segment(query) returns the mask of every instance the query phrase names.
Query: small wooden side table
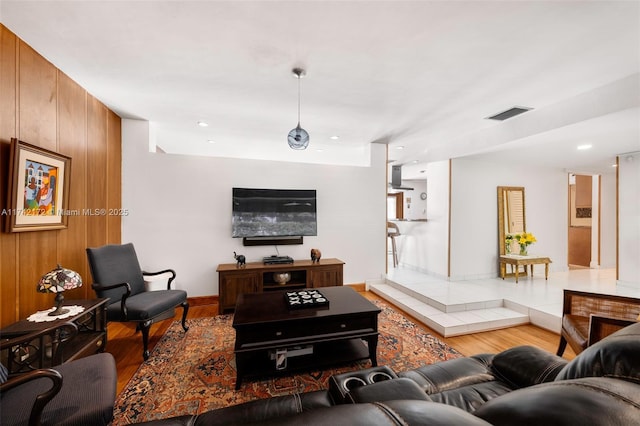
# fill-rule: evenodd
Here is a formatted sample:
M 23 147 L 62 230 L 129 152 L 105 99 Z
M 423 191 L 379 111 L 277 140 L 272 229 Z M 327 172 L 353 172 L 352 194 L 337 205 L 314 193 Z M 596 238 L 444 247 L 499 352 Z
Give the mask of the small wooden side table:
M 539 256 L 531 256 L 529 255 L 525 256 L 513 254 L 508 254 L 506 255 L 500 255 L 499 259 L 500 265 L 500 274 L 502 279 L 504 280 L 506 273 L 506 265 L 509 264 L 514 266 L 515 272 L 515 282 L 518 283 L 520 265 L 524 265 L 525 270 L 524 271 L 526 276 L 526 270 L 528 264 L 530 267 L 530 273 L 533 277 L 533 266 L 536 264 L 545 264 L 545 279 L 548 279 L 549 263 L 552 263 L 549 257 Z
M 10 374 L 28 371 L 34 369 L 51 367 L 93 354 L 104 351 L 107 341 L 106 310 L 108 298 L 86 300 L 64 300 L 63 306 L 71 306 L 75 305 L 85 307 L 84 311 L 72 316 L 52 321 L 36 322 L 25 319 L 12 324 L 0 330 L 0 339 L 4 340 L 41 331 L 72 321 L 78 328 L 77 335 L 54 350 L 50 343 L 40 338 L 35 339 L 32 343 L 18 351 L 14 350 L 2 351 L 0 357 L 6 366 L 15 366 L 16 370 L 10 369 Z

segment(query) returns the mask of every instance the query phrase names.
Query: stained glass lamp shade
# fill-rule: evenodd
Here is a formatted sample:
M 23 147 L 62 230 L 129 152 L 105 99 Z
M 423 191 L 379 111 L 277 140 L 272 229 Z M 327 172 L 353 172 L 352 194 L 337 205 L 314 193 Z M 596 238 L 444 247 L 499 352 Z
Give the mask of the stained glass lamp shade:
M 78 273 L 69 269 L 63 268 L 58 264 L 56 268 L 42 276 L 37 286 L 37 291 L 43 293 L 56 293 L 55 301 L 56 303 L 56 309 L 48 314 L 50 316 L 60 316 L 70 311 L 61 307 L 64 298 L 63 293 L 67 290 L 78 288 L 82 286 L 82 279 Z

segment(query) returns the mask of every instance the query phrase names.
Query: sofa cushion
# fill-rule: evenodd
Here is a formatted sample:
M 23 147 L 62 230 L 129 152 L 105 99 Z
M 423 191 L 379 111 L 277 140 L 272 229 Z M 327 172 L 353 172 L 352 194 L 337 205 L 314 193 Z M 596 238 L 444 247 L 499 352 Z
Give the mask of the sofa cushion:
M 562 317 L 562 332 L 567 335 L 569 342 L 580 347 L 584 350 L 588 346 L 589 326 L 589 317 L 567 314 Z
M 504 351 L 495 355 L 492 361 L 492 368 L 495 375 L 503 381 L 509 383 L 511 387 L 518 388 L 526 387 L 546 382 L 553 381 L 557 375 L 569 361 L 541 349 L 531 346 L 518 346 Z
M 243 426 L 293 426 L 338 425 L 361 426 L 404 426 L 421 425 L 448 426 L 452 425 L 461 426 L 491 426 L 483 420 L 456 408 L 425 401 L 398 400 L 381 403 L 351 404 L 341 404 L 328 408 L 322 408 L 295 415 L 273 418 L 266 421 L 255 421 L 243 424 Z M 197 418 L 194 426 L 205 426 L 218 423 L 208 423 L 204 415 Z
M 332 406 L 333 402 L 327 390 L 322 390 L 304 393 L 299 393 L 257 400 L 209 411 L 197 416 L 181 416 L 172 418 L 141 423 L 141 425 L 149 424 L 171 426 L 176 425 L 194 425 L 223 426 L 261 424 L 274 418 L 278 418 L 301 413 L 310 410 Z
M 640 352 L 640 322 L 622 329 L 589 347 L 570 362 L 558 373 L 555 380 L 563 380 L 587 377 L 615 377 L 640 383 L 640 364 L 637 357 Z
M 150 291 L 141 293 L 128 297 L 126 301 L 128 320 L 135 321 L 142 321 L 154 318 L 166 311 L 172 306 L 177 306 L 187 300 L 187 293 L 183 290 L 164 290 L 162 291 Z M 112 303 L 107 308 L 107 319 L 110 321 L 121 321 L 121 305 L 119 299 L 117 303 Z
M 510 392 L 514 389 L 502 381 L 491 381 L 489 382 L 477 383 L 429 395 L 432 401 L 456 407 L 469 412 L 473 412 L 479 407 L 488 401 Z
M 493 356 L 488 354 L 482 354 L 464 358 L 459 358 L 433 364 L 423 366 L 416 369 L 398 373 L 398 377 L 406 377 L 411 379 L 421 386 L 427 394 L 433 394 L 444 391 L 483 382 L 493 381 L 495 379 L 490 366 Z
M 621 380 L 601 378 L 589 378 L 584 379 L 557 381 L 517 390 L 490 401 L 478 408 L 473 414 L 496 426 L 511 425 L 525 426 L 554 425 L 560 426 L 587 425 L 629 425 L 636 424 L 640 418 L 640 392 L 638 392 L 638 385 Z
M 448 426 L 452 425 L 461 426 L 476 426 L 490 426 L 486 422 L 462 410 L 449 406 L 426 401 L 418 401 L 398 400 L 396 401 L 390 401 L 380 404 L 388 410 L 392 410 L 404 422 L 401 424 L 416 425 L 428 425 L 433 426 L 437 425 Z

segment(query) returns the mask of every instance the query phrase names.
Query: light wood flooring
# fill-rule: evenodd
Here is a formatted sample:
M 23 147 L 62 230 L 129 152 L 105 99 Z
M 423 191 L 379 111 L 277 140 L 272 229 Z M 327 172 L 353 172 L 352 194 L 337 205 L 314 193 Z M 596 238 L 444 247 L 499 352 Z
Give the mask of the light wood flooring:
M 446 338 L 424 326 L 407 314 L 402 312 L 410 319 L 431 334 L 439 338 L 466 356 L 481 353 L 496 353 L 514 346 L 525 345 L 536 346 L 555 354 L 558 345 L 559 335 L 532 325 L 525 325 L 499 330 Z M 136 333 L 134 324 L 118 323 L 113 322 L 108 324 L 108 342 L 106 350 L 115 356 L 118 375 L 118 394 L 123 389 L 142 363 L 142 340 L 140 332 Z M 191 306 L 189 312 L 188 318 L 206 317 L 218 315 L 218 304 Z M 149 348 L 151 352 L 173 320 L 169 319 L 152 326 L 149 338 Z M 371 292 L 360 291 L 362 295 L 370 299 L 381 299 Z M 575 355 L 571 349 L 567 348 L 564 355 L 565 359 L 572 359 Z M 179 307 L 176 311 L 175 320 L 180 320 L 182 311 Z

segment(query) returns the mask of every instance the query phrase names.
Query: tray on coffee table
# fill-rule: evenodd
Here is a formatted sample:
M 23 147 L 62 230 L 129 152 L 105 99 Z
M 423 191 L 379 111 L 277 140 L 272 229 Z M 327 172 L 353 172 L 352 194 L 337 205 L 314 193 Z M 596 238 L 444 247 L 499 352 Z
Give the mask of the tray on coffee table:
M 329 305 L 329 301 L 319 290 L 301 290 L 297 291 L 286 291 L 284 294 L 285 300 L 289 309 L 307 308 L 325 306 Z

